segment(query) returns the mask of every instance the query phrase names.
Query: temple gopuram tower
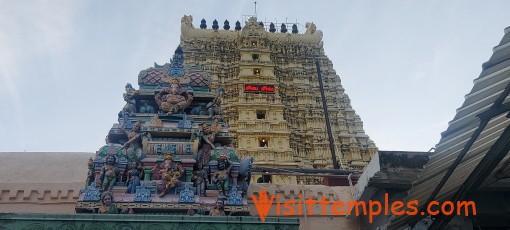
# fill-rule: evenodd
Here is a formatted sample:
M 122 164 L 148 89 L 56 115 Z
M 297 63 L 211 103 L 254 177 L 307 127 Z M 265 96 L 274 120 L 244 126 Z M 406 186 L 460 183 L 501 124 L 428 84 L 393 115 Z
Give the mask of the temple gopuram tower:
M 272 23 L 268 26 L 253 17 L 249 18 L 242 28 L 238 21 L 232 29 L 228 20 L 224 21 L 222 30 L 215 19 L 210 29 L 203 18 L 198 29 L 194 27 L 192 16 L 184 16 L 181 21 L 181 45 L 187 63 L 198 66 L 211 74 L 211 90 L 223 88 L 222 111 L 233 145 L 237 150 L 240 157 L 251 156 L 255 158 L 254 165 L 269 167 L 289 168 L 293 167 L 308 168 L 333 168 L 330 140 L 333 142 L 338 164 L 345 169 L 363 169 L 377 149 L 375 145 L 364 132 L 361 119 L 352 108 L 349 97 L 345 94 L 339 77 L 333 68 L 332 63 L 324 53 L 321 31 L 312 23 L 307 23 L 305 32 L 300 34 L 295 24 L 288 30 L 286 24 L 276 25 Z M 326 126 L 326 122 L 318 77 L 319 71 L 322 77 L 323 87 L 333 135 L 329 138 Z M 273 178 L 273 183 L 296 183 L 295 179 L 283 177 Z

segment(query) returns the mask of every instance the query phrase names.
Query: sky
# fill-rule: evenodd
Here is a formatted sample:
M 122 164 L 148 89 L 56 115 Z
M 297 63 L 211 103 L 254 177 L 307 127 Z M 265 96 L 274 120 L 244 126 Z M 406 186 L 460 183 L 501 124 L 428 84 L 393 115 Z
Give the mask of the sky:
M 180 21 L 183 15 L 192 15 L 194 27 L 198 27 L 202 18 L 207 19 L 209 27 L 215 18 L 221 23 L 227 18 L 232 24 L 254 14 L 254 1 L 134 1 L 130 0 L 104 1 L 71 1 L 67 0 L 37 1 L 20 0 L 16 1 L 0 0 L 0 152 L 96 152 L 104 143 L 104 139 L 124 104 L 122 96 L 126 82 L 136 86 L 138 73 L 152 66 L 154 62 L 161 64 L 168 62 L 179 43 L 180 33 Z M 364 129 L 380 150 L 427 151 L 438 143 L 440 136 L 472 87 L 474 79 L 479 76 L 482 64 L 490 58 L 493 47 L 499 43 L 506 27 L 510 26 L 510 1 L 502 0 L 473 1 L 453 0 L 422 1 L 418 0 L 300 1 L 278 1 L 258 0 L 257 5 L 257 16 L 259 20 L 271 22 L 314 22 L 323 35 L 325 54 L 330 58 L 354 109 L 364 122 Z

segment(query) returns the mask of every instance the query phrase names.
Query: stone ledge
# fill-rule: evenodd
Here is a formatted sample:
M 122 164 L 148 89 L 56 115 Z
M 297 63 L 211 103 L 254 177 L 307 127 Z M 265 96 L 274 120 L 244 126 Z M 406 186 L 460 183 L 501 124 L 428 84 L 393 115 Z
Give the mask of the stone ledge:
M 333 187 L 321 185 L 288 185 L 266 184 L 250 184 L 247 195 L 250 199 L 254 194 L 258 195 L 259 191 L 263 190 L 267 191 L 269 195 L 276 194 L 281 195 L 283 200 L 290 199 L 296 199 L 303 190 L 306 197 L 310 196 L 314 199 L 321 199 L 324 195 L 329 201 L 344 200 L 348 200 L 352 199 L 351 193 L 353 188 L 346 186 L 333 186 Z
M 4 183 L 0 183 L 0 203 L 17 203 L 21 202 L 40 203 L 54 203 L 60 201 L 75 201 L 79 198 L 80 194 L 80 189 L 82 189 L 84 184 L 82 183 L 72 183 L 46 184 L 32 183 L 26 184 Z
M 155 215 L 133 214 L 57 214 L 44 214 L 30 213 L 20 214 L 6 213 L 4 214 L 0 214 L 0 221 L 11 220 L 44 220 L 48 221 L 59 220 L 71 220 L 94 221 L 114 221 L 118 220 L 128 222 L 147 222 L 154 221 L 177 222 L 190 222 L 194 223 L 199 222 L 209 222 L 213 223 L 218 222 L 241 223 L 262 223 L 259 217 L 245 216 L 204 216 L 196 215 L 198 216 L 175 215 Z M 295 224 L 299 224 L 299 221 L 295 218 L 267 217 L 264 223 L 274 223 Z
M 232 216 L 210 217 L 212 216 L 183 216 L 161 215 L 147 215 L 127 214 L 123 215 L 109 214 L 104 215 L 96 214 L 0 214 L 0 228 L 4 229 L 50 229 L 80 229 L 84 228 L 105 229 L 121 228 L 130 229 L 212 229 L 210 230 L 230 228 L 227 225 L 235 225 L 242 226 L 242 229 L 299 229 L 299 219 L 295 218 L 284 218 L 268 217 L 263 223 L 258 217 Z

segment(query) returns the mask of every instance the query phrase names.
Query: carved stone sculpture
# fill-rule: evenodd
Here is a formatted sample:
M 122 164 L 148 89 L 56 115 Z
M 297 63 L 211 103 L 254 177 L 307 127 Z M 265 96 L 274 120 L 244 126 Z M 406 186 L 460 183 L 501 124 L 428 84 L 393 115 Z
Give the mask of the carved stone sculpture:
M 193 28 L 194 28 L 192 22 L 193 22 L 193 18 L 190 14 L 190 16 L 184 15 L 181 19 L 181 40 L 189 39 L 188 38 L 189 30 Z
M 307 22 L 305 25 L 306 29 L 305 34 L 314 34 L 316 30 L 316 26 L 315 24 L 311 22 Z

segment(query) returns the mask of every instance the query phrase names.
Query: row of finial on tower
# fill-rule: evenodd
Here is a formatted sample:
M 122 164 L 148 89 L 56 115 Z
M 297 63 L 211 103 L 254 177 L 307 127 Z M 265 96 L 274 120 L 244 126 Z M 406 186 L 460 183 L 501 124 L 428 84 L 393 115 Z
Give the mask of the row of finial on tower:
M 288 32 L 287 27 L 285 23 L 281 24 L 280 32 L 282 33 L 286 33 Z M 269 32 L 274 33 L 276 32 L 275 24 L 271 22 L 269 26 Z M 202 18 L 200 26 L 201 29 L 206 29 L 207 27 L 206 20 Z M 217 30 L 219 29 L 218 21 L 215 19 L 213 22 L 212 29 Z M 223 29 L 228 30 L 230 29 L 229 21 L 225 19 Z M 298 34 L 298 29 L 296 24 L 293 24 L 292 27 L 292 31 L 290 31 L 294 34 Z M 242 28 L 241 29 L 241 24 L 238 20 L 236 23 L 235 30 L 239 32 Z M 260 27 L 264 28 L 264 23 L 260 20 L 259 25 Z

